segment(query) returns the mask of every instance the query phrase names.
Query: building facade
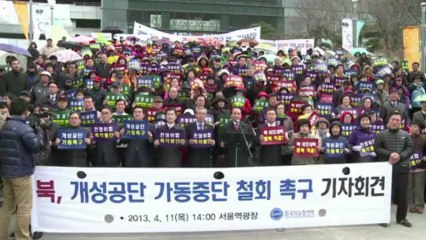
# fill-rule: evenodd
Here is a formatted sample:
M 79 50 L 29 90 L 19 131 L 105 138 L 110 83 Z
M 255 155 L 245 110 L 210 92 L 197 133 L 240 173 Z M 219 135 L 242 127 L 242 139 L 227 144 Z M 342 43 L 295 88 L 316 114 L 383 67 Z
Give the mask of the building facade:
M 185 0 L 101 0 L 102 17 L 101 28 L 110 27 L 117 27 L 127 33 L 133 33 L 133 24 L 135 21 L 142 24 L 165 32 L 174 33 L 178 35 L 188 35 L 206 33 L 216 33 L 227 32 L 249 27 L 252 24 L 263 22 L 271 25 L 284 36 L 299 35 L 300 26 L 295 26 L 299 18 L 297 12 L 297 0 Z

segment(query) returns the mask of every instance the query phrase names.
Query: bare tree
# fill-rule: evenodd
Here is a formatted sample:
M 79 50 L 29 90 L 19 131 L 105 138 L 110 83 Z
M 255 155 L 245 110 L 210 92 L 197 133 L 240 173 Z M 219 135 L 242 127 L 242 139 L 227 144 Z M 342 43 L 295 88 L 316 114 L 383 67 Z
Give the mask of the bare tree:
M 315 37 L 316 40 L 320 40 L 322 38 L 326 39 L 330 39 L 333 43 L 337 44 L 341 44 L 341 19 L 345 17 L 350 17 L 352 5 L 351 0 L 300 0 L 299 2 L 300 10 L 298 11 L 300 15 L 304 17 L 306 21 L 306 28 L 307 32 L 311 37 Z
M 406 25 L 416 25 L 420 23 L 421 12 L 420 7 L 421 0 L 364 0 L 362 3 L 362 8 L 374 22 L 377 31 L 377 35 L 381 36 L 382 49 L 388 52 L 400 51 L 402 47 L 402 28 Z
M 402 49 L 402 27 L 408 25 L 419 24 L 421 13 L 420 4 L 423 0 L 358 0 L 358 17 L 366 21 L 369 24 L 368 37 L 374 36 L 379 43 L 377 46 L 386 51 L 398 51 Z M 341 43 L 341 20 L 345 17 L 355 17 L 352 0 L 300 0 L 298 13 L 300 17 L 303 17 L 307 27 L 304 29 L 309 37 L 314 37 L 318 40 L 322 38 L 329 39 L 338 47 Z

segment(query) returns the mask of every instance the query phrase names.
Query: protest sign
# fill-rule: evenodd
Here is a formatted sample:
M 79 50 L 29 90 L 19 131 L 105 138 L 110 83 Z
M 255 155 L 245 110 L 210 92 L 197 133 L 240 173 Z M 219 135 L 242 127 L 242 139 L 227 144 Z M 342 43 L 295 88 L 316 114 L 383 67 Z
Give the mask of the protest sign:
M 117 125 L 113 123 L 96 123 L 92 125 L 91 130 L 92 133 L 95 141 L 102 142 L 114 141 L 117 139 L 116 138 L 113 133 L 117 131 Z
M 87 136 L 87 132 L 85 129 L 81 129 L 77 128 L 78 129 L 68 128 L 61 128 L 59 129 L 58 130 L 58 135 L 57 137 L 61 140 L 58 146 L 57 145 L 58 149 L 86 149 L 86 145 L 85 141 L 84 141 Z
M 369 138 L 363 139 L 360 143 L 361 148 L 360 152 L 360 156 L 368 156 L 374 153 L 374 142 L 375 138 L 374 136 Z
M 208 148 L 212 147 L 212 141 L 214 138 L 214 134 L 212 129 L 207 129 L 203 130 L 197 130 L 191 133 L 190 139 L 194 140 L 193 141 L 193 143 L 190 143 L 190 147 L 193 148 Z
M 358 127 L 357 126 L 356 124 L 349 123 L 346 123 L 342 124 L 342 136 L 346 137 L 350 136 L 350 135 L 353 131 L 354 130 Z
M 411 156 L 409 160 L 409 165 L 411 168 L 412 169 L 416 169 L 420 167 L 424 161 L 422 160 L 423 156 L 423 153 L 420 151 L 415 151 Z
M 318 157 L 319 153 L 318 148 L 319 140 L 316 138 L 295 138 L 293 144 L 294 149 L 293 153 L 295 156 L 308 157 Z
M 73 111 L 79 112 L 84 111 L 84 99 L 82 98 L 80 99 L 69 99 L 69 108 Z
M 255 103 L 253 107 L 254 111 L 258 113 L 262 112 L 265 108 L 269 107 L 269 101 L 266 99 L 257 99 L 256 98 Z
M 344 141 L 338 138 L 329 138 L 325 144 L 324 149 L 324 157 L 329 158 L 340 158 L 345 156 L 344 150 L 345 146 Z
M 90 111 L 88 112 L 81 112 L 80 115 L 81 124 L 80 125 L 84 127 L 89 127 L 95 123 L 98 122 L 98 112 L 96 111 Z
M 319 103 L 316 103 L 315 109 L 318 111 L 320 116 L 329 119 L 327 118 L 331 118 L 333 108 L 333 104 L 331 103 L 317 102 Z
M 116 234 L 147 232 L 176 232 L 235 231 L 284 228 L 288 229 L 295 228 L 342 226 L 387 223 L 391 221 L 392 166 L 386 162 L 357 164 L 326 164 L 291 167 L 283 166 L 244 168 L 243 174 L 241 168 L 210 168 L 200 169 L 178 168 L 171 169 L 163 168 L 78 168 L 37 166 L 33 178 L 33 196 L 34 205 L 31 220 L 32 231 L 48 233 L 91 233 Z M 218 180 L 211 177 L 217 171 L 223 172 L 226 178 Z M 341 170 L 347 166 L 351 172 L 344 175 Z M 85 214 L 83 218 L 76 216 L 76 209 Z M 87 177 L 78 179 L 82 174 Z M 324 222 L 325 209 L 327 214 Z
M 123 138 L 124 139 L 147 139 L 148 125 L 149 127 L 148 122 L 144 120 L 140 121 L 130 120 L 124 120 L 123 125 L 125 132 Z
M 191 115 L 180 115 L 179 117 L 178 115 L 176 122 L 182 126 L 183 127 L 184 127 L 190 123 L 195 122 L 196 120 L 195 116 Z
M 285 137 L 285 127 L 283 126 L 279 126 L 273 127 L 263 126 L 261 130 L 261 135 L 263 136 L 263 140 L 261 141 L 261 145 L 272 145 L 283 144 L 287 142 L 287 140 Z
M 159 145 L 160 147 L 169 148 L 175 148 L 183 146 L 180 142 L 181 140 L 186 138 L 186 137 L 183 130 L 174 129 L 162 128 L 157 128 L 155 131 L 155 136 L 157 137 L 155 138 L 159 140 Z
M 150 95 L 138 93 L 139 94 L 136 94 L 134 101 L 135 106 L 141 107 L 144 108 L 150 108 L 154 105 L 153 104 L 154 95 Z
M 176 111 L 176 115 L 178 116 L 182 115 L 183 111 L 184 111 L 184 107 L 183 104 L 164 104 L 164 108 L 167 109 L 174 109 Z

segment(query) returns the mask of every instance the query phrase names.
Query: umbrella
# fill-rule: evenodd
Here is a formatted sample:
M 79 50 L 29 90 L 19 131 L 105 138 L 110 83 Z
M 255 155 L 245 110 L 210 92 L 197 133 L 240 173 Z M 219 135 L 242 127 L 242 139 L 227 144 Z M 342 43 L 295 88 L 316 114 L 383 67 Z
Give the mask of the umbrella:
M 262 55 L 258 57 L 258 59 L 261 58 L 265 58 L 268 64 L 269 63 L 274 63 L 275 58 L 279 57 L 278 56 L 273 54 L 264 54 L 266 55 Z
M 315 47 L 313 50 L 314 53 L 315 51 L 321 55 L 321 56 L 325 56 L 325 51 L 322 49 L 318 47 Z
M 117 34 L 122 34 L 123 32 L 122 30 L 117 27 L 114 27 L 110 26 L 112 27 L 107 27 L 102 30 L 101 32 L 106 33 L 112 33 L 112 35 Z
M 325 50 L 325 57 L 328 58 L 332 58 L 336 56 L 336 53 L 334 51 L 330 50 Z
M 417 96 L 414 100 L 416 102 L 426 102 L 426 95 L 419 95 L 421 96 Z
M 248 42 L 251 48 L 252 47 L 253 47 L 259 44 L 255 39 L 247 38 L 246 38 L 239 40 L 237 43 L 240 45 L 245 42 Z
M 64 42 L 60 42 L 58 43 L 58 47 L 61 47 L 67 49 L 80 49 L 83 47 L 80 44 L 80 43 L 70 41 L 66 41 Z
M 31 57 L 32 55 L 25 49 L 12 45 L 8 44 L 0 43 L 0 50 L 6 52 L 22 55 Z
M 162 38 L 155 41 L 155 42 L 158 46 L 162 46 L 164 44 L 169 44 L 167 45 L 172 46 L 173 42 L 168 38 L 164 38 L 164 37 Z
M 80 43 L 88 43 L 95 40 L 94 38 L 87 36 L 80 35 L 80 36 L 73 38 L 72 41 Z
M 252 49 L 255 51 L 260 51 L 276 53 L 277 52 L 277 48 L 274 47 L 269 44 L 263 43 L 261 43 L 257 45 Z
M 111 41 L 108 40 L 104 38 L 100 39 L 97 39 L 96 42 L 97 43 L 103 44 L 107 46 L 111 45 Z
M 71 50 L 67 49 L 63 50 L 61 50 L 54 52 L 56 53 L 51 54 L 51 56 L 56 56 L 58 60 L 58 62 L 63 62 L 63 63 L 71 61 L 79 60 L 83 58 L 77 53 Z
M 70 39 L 70 36 L 68 32 L 63 27 L 57 26 L 52 26 L 47 30 L 46 35 L 47 38 L 51 38 L 54 43 L 56 43 L 61 40 L 64 36 L 66 39 Z
M 118 61 L 119 56 L 109 56 L 107 60 L 109 64 L 112 64 Z
M 349 53 L 352 55 L 355 55 L 357 53 L 363 54 L 364 53 L 368 55 L 372 55 L 371 54 L 366 48 L 354 48 L 350 50 L 349 49 Z

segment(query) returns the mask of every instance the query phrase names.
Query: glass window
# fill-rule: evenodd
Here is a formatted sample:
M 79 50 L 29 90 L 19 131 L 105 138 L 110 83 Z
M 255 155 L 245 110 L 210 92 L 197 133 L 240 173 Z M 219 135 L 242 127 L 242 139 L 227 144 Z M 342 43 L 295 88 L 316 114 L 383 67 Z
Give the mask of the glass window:
M 159 15 L 155 14 L 151 14 L 150 17 L 150 27 L 155 28 L 161 28 L 162 26 L 162 16 L 160 13 Z

